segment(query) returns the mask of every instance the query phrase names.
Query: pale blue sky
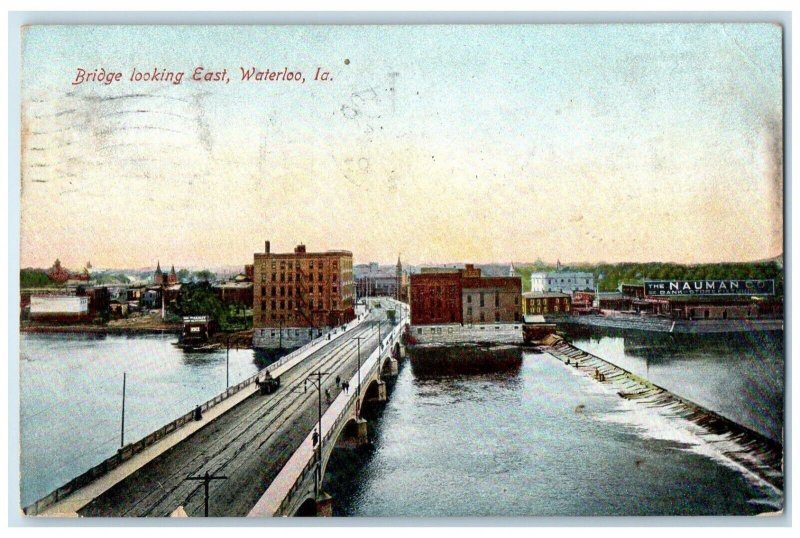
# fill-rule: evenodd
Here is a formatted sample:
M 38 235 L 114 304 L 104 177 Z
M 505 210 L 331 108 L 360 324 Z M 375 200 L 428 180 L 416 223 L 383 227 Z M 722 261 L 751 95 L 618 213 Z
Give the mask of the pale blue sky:
M 158 258 L 179 264 L 245 263 L 268 237 L 281 250 L 304 240 L 311 249 L 350 248 L 358 261 L 391 261 L 400 251 L 409 262 L 533 260 L 537 258 L 579 261 L 668 260 L 691 262 L 758 259 L 782 253 L 781 146 L 782 113 L 781 30 L 775 25 L 685 25 L 180 27 L 33 27 L 27 30 L 23 50 L 23 138 L 22 265 L 44 265 L 56 257 L 76 265 L 88 259 L 100 266 L 150 265 Z M 195 65 L 231 71 L 230 84 L 127 83 L 131 68 L 191 71 Z M 239 66 L 302 70 L 308 82 L 240 83 Z M 70 85 L 77 67 L 122 70 L 124 82 L 111 85 Z M 332 83 L 310 82 L 317 65 L 331 71 Z

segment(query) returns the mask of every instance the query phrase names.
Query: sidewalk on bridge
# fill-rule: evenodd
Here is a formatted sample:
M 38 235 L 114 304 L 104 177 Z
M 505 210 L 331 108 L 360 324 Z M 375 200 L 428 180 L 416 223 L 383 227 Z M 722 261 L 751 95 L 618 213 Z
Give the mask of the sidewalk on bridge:
M 208 425 L 258 391 L 256 384 L 252 384 L 207 410 L 201 420 L 189 422 L 89 484 L 77 490 L 45 509 L 40 515 L 46 517 L 78 517 L 78 511 L 95 499 L 171 448 L 182 442 L 199 430 Z M 277 377 L 291 369 L 311 355 L 361 324 L 363 320 L 356 320 L 344 331 L 331 335 L 330 341 L 324 338 L 318 343 L 274 370 L 272 375 Z

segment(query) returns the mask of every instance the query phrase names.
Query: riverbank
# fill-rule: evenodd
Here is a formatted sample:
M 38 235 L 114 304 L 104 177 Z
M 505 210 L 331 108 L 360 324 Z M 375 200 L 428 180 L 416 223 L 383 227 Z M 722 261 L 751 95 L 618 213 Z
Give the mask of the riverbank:
M 727 333 L 762 331 L 779 331 L 784 329 L 784 319 L 774 319 L 686 320 L 674 320 L 662 318 L 626 315 L 611 315 L 607 316 L 595 315 L 577 315 L 575 316 L 567 316 L 551 319 L 558 324 L 645 331 L 678 334 L 704 334 Z
M 58 325 L 36 324 L 22 324 L 20 327 L 20 332 L 27 333 L 55 333 L 78 334 L 98 334 L 121 335 L 132 334 L 136 335 L 147 334 L 180 334 L 181 329 L 181 325 L 167 325 L 155 327 L 126 327 L 102 325 Z

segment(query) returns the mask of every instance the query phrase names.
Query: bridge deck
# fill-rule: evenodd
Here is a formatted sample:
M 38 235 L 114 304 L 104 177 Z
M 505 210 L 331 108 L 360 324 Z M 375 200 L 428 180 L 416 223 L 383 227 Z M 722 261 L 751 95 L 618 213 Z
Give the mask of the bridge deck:
M 335 377 L 350 378 L 356 370 L 356 345 L 353 336 L 376 336 L 362 341 L 361 350 L 362 358 L 369 355 L 377 346 L 376 316 L 382 312 L 378 310 L 348 334 L 329 343 L 283 374 L 281 387 L 274 395 L 264 396 L 253 393 L 209 424 L 188 436 L 182 441 L 137 470 L 78 510 L 80 516 L 166 516 L 181 505 L 189 516 L 202 515 L 204 500 L 202 482 L 185 481 L 187 476 L 208 472 L 228 476 L 227 480 L 212 482 L 210 489 L 210 516 L 245 516 L 318 420 L 316 391 L 309 385 L 308 392 L 304 392 L 303 381 L 308 374 L 320 368 L 331 373 L 322 384 L 336 397 Z M 323 412 L 328 406 L 323 397 Z
M 313 439 L 314 424 L 296 450 L 291 456 L 249 513 L 248 517 L 272 517 L 279 513 L 281 504 L 297 483 L 301 480 L 311 461 L 316 460 Z M 343 377 L 350 382 L 352 389 L 349 393 L 340 393 L 324 413 L 322 418 L 321 435 L 323 439 L 329 436 L 336 428 L 346 408 L 351 407 L 358 398 L 356 391 L 358 376 L 356 368 L 351 378 Z M 379 351 L 376 346 L 370 346 L 371 353 L 362 355 L 361 376 L 362 382 L 369 379 L 370 374 L 385 354 L 390 352 L 390 345 Z M 382 337 L 385 343 L 388 335 L 384 333 Z M 400 326 L 407 320 L 401 320 Z M 366 388 L 366 382 L 361 390 Z

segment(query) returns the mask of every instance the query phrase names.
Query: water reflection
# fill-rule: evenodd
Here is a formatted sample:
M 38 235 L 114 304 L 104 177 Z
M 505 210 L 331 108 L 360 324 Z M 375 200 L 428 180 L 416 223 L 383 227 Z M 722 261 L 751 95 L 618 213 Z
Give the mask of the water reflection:
M 507 379 L 518 375 L 522 365 L 522 352 L 520 348 L 514 347 L 500 347 L 490 348 L 474 346 L 455 346 L 446 348 L 440 347 L 420 347 L 409 352 L 412 371 L 414 376 L 418 380 L 433 379 L 439 380 L 450 377 L 476 376 L 496 374 L 498 378 Z

